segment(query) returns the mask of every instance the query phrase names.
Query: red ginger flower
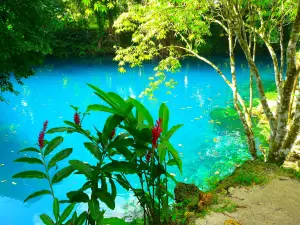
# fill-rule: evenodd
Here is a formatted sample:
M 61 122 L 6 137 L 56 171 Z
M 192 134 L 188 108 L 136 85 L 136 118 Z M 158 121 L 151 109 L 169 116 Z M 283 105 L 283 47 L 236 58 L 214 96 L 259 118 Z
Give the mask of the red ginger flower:
M 159 120 L 156 121 L 156 124 L 152 130 L 152 147 L 153 149 L 157 148 L 157 141 L 160 136 L 160 135 L 162 131 L 161 124 L 162 120 L 160 117 Z
M 80 125 L 80 117 L 78 113 L 76 112 L 74 115 L 74 120 L 75 124 Z
M 114 131 L 113 129 L 109 138 L 111 141 L 113 139 L 116 133 L 116 129 L 114 129 Z
M 157 142 L 159 137 L 160 137 L 162 131 L 161 124 L 162 120 L 160 117 L 160 119 L 156 121 L 156 124 L 152 130 L 152 151 L 148 151 L 147 155 L 146 156 L 146 160 L 149 161 L 150 161 L 150 159 L 153 153 L 154 149 L 156 149 L 158 145 Z
M 39 135 L 38 140 L 38 144 L 41 150 L 44 146 L 44 138 L 46 130 L 48 125 L 48 121 L 45 121 L 43 125 L 43 128 Z

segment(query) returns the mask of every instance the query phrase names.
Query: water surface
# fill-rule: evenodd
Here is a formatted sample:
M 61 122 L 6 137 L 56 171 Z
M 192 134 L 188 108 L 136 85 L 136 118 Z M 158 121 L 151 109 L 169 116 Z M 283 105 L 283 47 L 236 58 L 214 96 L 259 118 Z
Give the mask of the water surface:
M 125 74 L 117 73 L 117 65 L 109 58 L 96 58 L 98 59 L 49 61 L 46 66 L 37 69 L 36 75 L 24 81 L 25 86 L 16 86 L 20 92 L 20 96 L 5 95 L 10 104 L 0 103 L 1 116 L 0 121 L 0 146 L 1 152 L 0 165 L 0 220 L 2 225 L 24 225 L 41 224 L 38 217 L 42 213 L 51 213 L 52 208 L 51 197 L 45 196 L 23 204 L 23 200 L 34 191 L 47 188 L 46 180 L 33 180 L 11 179 L 12 175 L 23 170 L 39 168 L 35 165 L 26 165 L 22 163 L 12 163 L 16 158 L 26 155 L 16 153 L 21 149 L 35 145 L 44 120 L 49 120 L 49 127 L 63 126 L 63 120 L 72 120 L 74 111 L 69 105 L 76 105 L 83 111 L 89 105 L 102 102 L 85 83 L 91 83 L 106 91 L 114 91 L 124 98 L 131 97 L 136 99 L 149 82 L 148 77 L 153 74 L 154 64 L 150 63 L 143 67 L 131 69 Z M 209 115 L 214 108 L 227 107 L 232 103 L 232 94 L 229 88 L 216 72 L 206 65 L 197 61 L 185 60 L 180 73 L 173 75 L 178 84 L 169 94 L 165 93 L 170 90 L 163 86 L 156 93 L 157 100 L 150 100 L 146 98 L 140 99 L 149 109 L 153 116 L 157 120 L 159 106 L 162 102 L 166 102 L 170 110 L 170 126 L 177 124 L 185 124 L 171 140 L 174 146 L 180 153 L 183 163 L 183 175 L 178 174 L 176 170 L 173 171 L 179 181 L 194 183 L 203 188 L 207 187 L 206 177 L 215 176 L 223 176 L 233 171 L 234 166 L 248 157 L 247 148 L 244 141 L 240 138 L 243 134 L 239 131 L 220 131 Z M 75 150 L 69 159 L 79 159 L 93 164 L 94 160 L 82 144 L 85 139 L 76 134 L 69 135 L 62 134 L 66 139 L 59 149 L 71 147 Z M 80 188 L 84 181 L 82 177 L 74 175 L 67 180 L 55 186 L 55 193 L 61 199 L 65 199 L 66 192 Z M 246 62 L 239 61 L 237 71 L 238 81 L 241 85 L 239 90 L 244 91 L 248 85 L 249 73 Z M 86 119 L 83 126 L 87 129 L 92 129 L 93 124 L 101 129 L 108 113 L 94 113 Z M 126 192 L 122 188 L 118 188 L 117 206 L 115 212 L 108 212 L 108 215 L 122 216 L 123 206 L 131 194 Z M 272 70 L 263 60 L 260 66 L 264 79 L 272 79 Z M 214 58 L 218 65 L 228 74 L 229 66 L 227 61 L 221 58 Z M 78 210 L 84 209 L 86 205 L 81 205 Z M 46 139 L 50 140 L 53 136 L 48 135 Z M 65 164 L 59 164 L 60 168 Z

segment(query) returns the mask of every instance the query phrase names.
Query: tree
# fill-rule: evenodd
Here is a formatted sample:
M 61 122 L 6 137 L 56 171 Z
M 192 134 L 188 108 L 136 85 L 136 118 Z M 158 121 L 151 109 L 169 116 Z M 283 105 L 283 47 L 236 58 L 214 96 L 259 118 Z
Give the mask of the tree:
M 154 90 L 164 83 L 168 86 L 174 85 L 174 80 L 167 80 L 166 72 L 176 72 L 180 67 L 180 59 L 189 56 L 194 57 L 210 65 L 222 78 L 233 92 L 234 106 L 238 113 L 246 134 L 250 153 L 254 159 L 257 153 L 251 118 L 252 104 L 252 75 L 256 80 L 261 104 L 270 126 L 270 141 L 269 150 L 263 153 L 268 161 L 282 162 L 292 147 L 299 132 L 300 108 L 300 95 L 296 95 L 296 108 L 293 110 L 293 101 L 291 101 L 299 70 L 295 63 L 296 49 L 300 28 L 300 1 L 292 0 L 287 1 L 225 0 L 214 1 L 210 0 L 166 1 L 158 0 L 154 1 L 147 1 L 142 5 L 132 5 L 127 12 L 122 14 L 114 24 L 118 32 L 132 32 L 132 45 L 126 48 L 118 47 L 115 60 L 119 61 L 119 71 L 125 72 L 124 66 L 128 64 L 132 67 L 141 65 L 145 61 L 159 56 L 163 57 L 156 68 L 155 81 L 151 82 L 142 94 L 153 96 Z M 227 78 L 218 67 L 209 60 L 201 55 L 198 49 L 205 44 L 205 36 L 211 35 L 209 26 L 213 23 L 220 25 L 228 36 L 228 49 L 230 61 L 231 79 Z M 274 73 L 278 96 L 278 108 L 272 112 L 265 95 L 265 90 L 262 83 L 260 74 L 255 62 L 255 48 L 258 41 L 266 46 L 270 54 L 274 67 Z M 251 83 L 250 94 L 250 105 L 241 97 L 237 90 L 234 50 L 238 43 L 245 55 L 251 71 L 250 78 Z M 288 46 L 284 46 L 283 27 L 292 23 L 292 29 L 290 33 Z M 280 46 L 280 64 L 272 43 L 277 39 Z M 288 123 L 288 111 L 293 111 L 293 118 Z M 287 70 L 284 75 L 284 66 Z M 286 60 L 284 54 L 286 51 Z
M 39 0 L 35 1 L 27 0 L 5 0 L 1 2 L 0 9 L 0 61 L 0 101 L 5 101 L 1 93 L 9 91 L 15 94 L 19 94 L 15 89 L 11 77 L 13 75 L 18 84 L 23 84 L 22 80 L 34 74 L 33 66 L 34 66 L 42 62 L 44 56 L 51 52 L 50 44 L 51 32 L 55 29 L 56 13 L 58 9 L 56 1 L 48 0 Z

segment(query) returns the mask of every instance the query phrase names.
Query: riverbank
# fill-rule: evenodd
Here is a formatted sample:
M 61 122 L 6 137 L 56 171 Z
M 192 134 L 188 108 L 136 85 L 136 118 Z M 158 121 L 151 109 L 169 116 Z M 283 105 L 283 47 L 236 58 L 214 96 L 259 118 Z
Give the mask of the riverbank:
M 300 196 L 300 174 L 294 171 L 281 168 L 273 164 L 265 163 L 259 160 L 254 161 L 248 161 L 239 168 L 230 176 L 223 180 L 212 192 L 214 196 L 212 204 L 205 209 L 201 214 L 194 215 L 189 224 L 198 225 L 221 225 L 225 224 L 230 225 L 266 225 L 270 224 L 274 225 L 293 224 L 297 224 L 300 220 L 300 214 L 296 211 L 300 206 L 300 202 L 297 196 Z

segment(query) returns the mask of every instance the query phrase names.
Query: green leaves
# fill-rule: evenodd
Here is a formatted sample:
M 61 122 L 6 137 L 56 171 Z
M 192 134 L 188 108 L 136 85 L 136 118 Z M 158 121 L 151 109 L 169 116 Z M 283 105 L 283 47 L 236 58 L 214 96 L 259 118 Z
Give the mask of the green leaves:
M 112 115 L 108 117 L 106 121 L 103 129 L 102 138 L 103 144 L 106 145 L 112 132 L 125 118 L 117 115 Z
M 71 166 L 67 166 L 69 167 L 66 167 L 62 169 L 56 173 L 55 174 L 53 177 L 51 183 L 52 181 L 52 185 L 53 184 L 57 183 L 61 181 L 67 177 L 72 174 L 72 171 L 73 173 L 75 169 Z
M 31 194 L 24 200 L 24 203 L 29 200 L 36 197 L 44 195 L 51 195 L 51 192 L 48 190 L 40 190 L 42 191 L 38 191 Z
M 138 172 L 139 171 L 132 163 L 124 161 L 115 161 L 110 163 L 109 163 L 105 165 L 101 168 L 102 171 L 107 172 L 122 172 L 128 174 L 133 174 Z
M 48 130 L 46 133 L 49 134 L 63 132 L 74 132 L 75 130 L 74 128 L 66 127 L 56 127 L 58 128 L 53 128 Z
M 46 147 L 44 152 L 44 156 L 46 156 L 52 152 L 55 148 L 63 142 L 63 137 L 57 136 L 59 137 L 56 137 L 50 141 Z
M 95 94 L 101 98 L 101 99 L 114 108 L 117 109 L 118 107 L 117 103 L 113 101 L 112 97 L 111 99 L 109 95 L 97 87 L 93 85 L 89 84 L 86 84 L 96 91 Z
M 86 213 L 88 212 L 83 211 L 85 212 L 82 212 L 76 220 L 75 225 L 83 225 L 86 220 L 88 214 Z
M 139 113 L 141 113 L 146 120 L 150 128 L 151 126 L 151 129 L 154 125 L 153 119 L 151 115 L 145 106 L 135 99 L 130 98 L 130 100 L 132 103 L 136 108 Z
M 47 175 L 44 173 L 39 171 L 35 171 L 31 170 L 32 171 L 25 171 L 18 173 L 13 176 L 13 178 L 28 178 L 33 179 L 31 178 L 42 179 L 47 179 Z
M 101 190 L 101 191 L 96 192 L 97 198 L 98 196 L 100 200 L 106 204 L 109 208 L 113 210 L 115 207 L 115 200 L 111 194 L 107 192 Z
M 174 126 L 168 131 L 167 132 L 165 135 L 165 139 L 168 140 L 169 140 L 176 131 L 183 126 L 183 124 L 179 124 Z
M 40 151 L 38 149 L 34 148 L 25 148 L 25 149 L 18 151 L 21 152 L 33 152 L 40 153 Z
M 43 163 L 40 159 L 36 158 L 24 157 L 20 158 L 17 159 L 13 161 L 15 162 L 23 162 L 31 164 L 38 164 L 43 165 Z
M 172 156 L 175 161 L 177 166 L 181 173 L 182 173 L 182 162 L 179 156 L 177 151 L 174 148 L 169 142 L 165 141 L 166 142 L 163 142 L 167 148 L 169 152 Z
M 87 149 L 89 150 L 91 154 L 95 156 L 98 160 L 101 160 L 101 153 L 98 147 L 98 146 L 93 143 L 89 142 L 85 142 L 84 145 L 86 148 Z
M 56 220 L 57 222 L 59 218 L 59 202 L 57 198 L 54 198 L 53 205 L 53 213 Z
M 99 212 L 100 211 L 98 199 L 92 198 L 93 199 L 89 200 L 88 205 L 92 218 L 96 221 L 98 221 L 101 215 Z
M 93 175 L 93 171 L 91 167 L 88 165 L 78 160 L 70 160 L 69 162 L 72 167 L 85 175 L 87 178 L 92 179 Z
M 109 218 L 105 218 L 102 220 L 102 224 L 105 225 L 128 225 L 128 223 L 127 223 L 122 219 L 116 217 L 113 217 Z
M 65 221 L 69 216 L 73 210 L 76 204 L 75 203 L 71 203 L 73 204 L 68 205 L 61 215 L 60 220 L 61 223 Z
M 40 217 L 40 218 L 45 225 L 55 225 L 55 224 L 51 218 L 47 215 L 46 214 L 42 214 Z
M 48 169 L 51 169 L 54 165 L 55 167 L 56 163 L 66 158 L 72 153 L 73 149 L 72 148 L 69 148 L 65 149 L 59 152 L 50 160 L 48 165 Z
M 88 202 L 89 200 L 89 196 L 85 193 L 82 191 L 72 191 L 67 193 L 67 197 L 69 198 L 71 202 L 78 202 L 76 203 L 84 202 Z
M 161 142 L 158 146 L 158 147 L 159 163 L 162 164 L 164 163 L 166 155 L 166 146 L 162 143 Z
M 114 114 L 121 116 L 126 116 L 123 113 L 118 110 L 117 110 L 113 108 L 109 108 L 109 107 L 97 104 L 93 104 L 95 105 L 89 105 L 87 109 L 89 111 L 99 111 L 106 112 Z
M 164 135 L 166 134 L 168 130 L 169 114 L 169 110 L 165 103 L 162 103 L 159 110 L 159 118 L 162 119 L 162 126 L 161 124 L 162 130 L 162 134 Z

